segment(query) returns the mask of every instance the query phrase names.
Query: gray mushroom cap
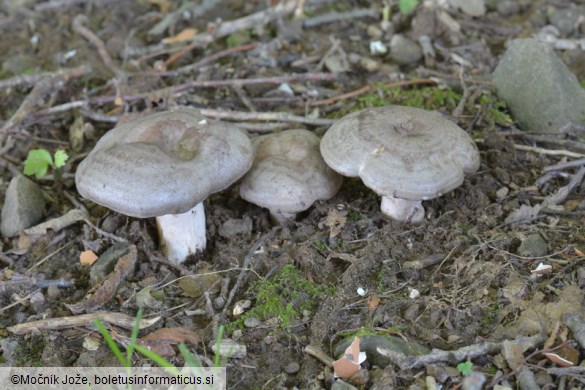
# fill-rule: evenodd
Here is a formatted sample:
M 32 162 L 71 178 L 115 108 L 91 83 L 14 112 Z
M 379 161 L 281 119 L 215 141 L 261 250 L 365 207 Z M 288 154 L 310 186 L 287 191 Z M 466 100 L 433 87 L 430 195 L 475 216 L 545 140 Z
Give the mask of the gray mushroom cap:
M 80 163 L 76 173 L 76 183 L 79 193 L 84 197 L 123 214 L 141 218 L 183 213 L 189 210 L 213 193 L 223 190 L 237 180 L 250 168 L 253 158 L 253 148 L 246 134 L 232 125 L 207 119 L 194 109 L 183 108 L 177 110 L 153 114 L 124 124 L 111 130 L 102 137 L 87 158 Z
M 338 191 L 342 183 L 342 177 L 324 163 L 319 150 L 320 139 L 308 130 L 296 129 L 257 137 L 253 142 L 255 153 L 254 163 L 240 184 L 240 194 L 243 199 L 268 209 L 273 213 L 295 214 L 307 209 L 317 200 L 331 199 Z
M 479 150 L 469 135 L 455 124 L 437 113 L 416 108 L 400 106 L 385 106 L 357 111 L 342 118 L 327 131 L 321 142 L 321 154 L 328 165 L 343 175 L 351 177 L 360 177 L 366 186 L 383 196 L 416 201 L 435 198 L 461 185 L 464 178 L 464 173 L 474 172 L 480 167 Z

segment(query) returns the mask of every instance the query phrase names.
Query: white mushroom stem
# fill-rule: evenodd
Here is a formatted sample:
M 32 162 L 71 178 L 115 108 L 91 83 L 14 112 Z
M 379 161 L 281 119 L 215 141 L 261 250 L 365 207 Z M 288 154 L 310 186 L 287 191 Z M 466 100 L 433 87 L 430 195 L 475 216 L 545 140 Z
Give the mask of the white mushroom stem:
M 156 218 L 161 249 L 163 253 L 171 262 L 182 263 L 191 254 L 204 251 L 206 244 L 206 224 L 203 203 L 199 203 L 193 209 L 181 214 L 171 214 L 160 216 Z
M 296 217 L 296 213 L 279 212 L 270 210 L 270 215 L 273 223 L 280 225 L 282 225 L 289 221 L 293 221 Z
M 424 220 L 425 212 L 422 205 L 422 201 L 415 201 L 383 196 L 381 203 L 381 211 L 386 215 L 396 220 L 403 222 L 407 222 L 415 224 L 420 223 Z

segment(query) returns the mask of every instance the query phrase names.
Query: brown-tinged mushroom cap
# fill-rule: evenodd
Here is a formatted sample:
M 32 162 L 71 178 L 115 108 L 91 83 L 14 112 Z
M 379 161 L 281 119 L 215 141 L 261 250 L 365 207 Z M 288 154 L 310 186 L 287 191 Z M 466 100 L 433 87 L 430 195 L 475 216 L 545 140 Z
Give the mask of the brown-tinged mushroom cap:
M 253 158 L 253 148 L 246 134 L 235 127 L 225 123 L 209 120 L 193 109 L 184 108 L 179 110 L 154 114 L 125 123 L 110 131 L 100 139 L 88 157 L 80 163 L 76 173 L 76 187 L 82 196 L 123 214 L 141 218 L 156 217 L 162 251 L 170 261 L 183 262 L 189 255 L 203 250 L 206 246 L 204 209 L 202 202 L 210 194 L 224 189 L 241 177 L 251 166 Z
M 342 177 L 326 165 L 319 151 L 320 138 L 307 130 L 295 129 L 258 137 L 253 142 L 255 153 L 254 163 L 242 181 L 240 188 L 240 193 L 243 199 L 270 210 L 272 216 L 278 222 L 293 218 L 295 214 L 307 209 L 317 200 L 329 199 L 335 195 L 342 183 Z
M 207 119 L 194 109 L 184 109 L 153 114 L 124 124 L 111 130 L 101 138 L 87 158 L 79 165 L 76 175 L 76 186 L 82 196 L 123 214 L 141 218 L 184 213 L 205 199 L 212 193 L 225 189 L 248 170 L 252 162 L 253 150 L 247 135 L 232 125 Z
M 334 124 L 326 133 L 321 142 L 321 152 L 326 163 L 336 171 L 346 176 L 361 178 L 365 185 L 384 197 L 401 199 L 418 202 L 440 196 L 462 184 L 465 173 L 474 172 L 480 167 L 479 153 L 475 144 L 468 134 L 452 122 L 437 113 L 416 108 L 400 106 L 387 106 L 367 109 L 349 114 Z

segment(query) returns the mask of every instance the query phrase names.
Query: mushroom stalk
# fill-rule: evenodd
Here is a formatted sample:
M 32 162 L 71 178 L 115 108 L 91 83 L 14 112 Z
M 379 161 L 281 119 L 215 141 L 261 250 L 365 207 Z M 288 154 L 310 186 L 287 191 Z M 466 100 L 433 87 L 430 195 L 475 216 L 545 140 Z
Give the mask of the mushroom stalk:
M 415 224 L 421 223 L 424 219 L 425 213 L 424 209 L 422 205 L 422 201 L 414 201 L 386 196 L 382 196 L 381 208 L 382 213 L 396 220 L 403 222 L 407 222 Z
M 281 212 L 275 211 L 270 210 L 270 215 L 273 222 L 279 225 L 283 225 L 287 222 L 295 220 L 296 216 L 296 213 Z
M 203 203 L 201 202 L 187 212 L 179 214 L 169 214 L 157 217 L 156 218 L 160 241 L 160 246 L 163 253 L 171 262 L 182 263 L 189 255 L 204 251 L 206 244 L 206 224 Z

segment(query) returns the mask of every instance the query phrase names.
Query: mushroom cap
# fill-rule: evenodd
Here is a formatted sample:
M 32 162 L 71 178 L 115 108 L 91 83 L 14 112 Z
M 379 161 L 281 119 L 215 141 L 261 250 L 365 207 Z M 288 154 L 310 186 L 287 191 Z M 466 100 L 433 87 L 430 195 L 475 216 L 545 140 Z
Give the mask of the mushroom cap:
M 438 197 L 462 184 L 465 173 L 475 172 L 479 168 L 480 162 L 478 149 L 469 135 L 455 124 L 437 113 L 416 108 L 393 105 L 366 109 L 352 113 L 342 118 L 328 129 L 321 142 L 321 154 L 328 165 L 343 175 L 351 177 L 360 177 L 366 186 L 383 196 L 412 200 L 424 200 Z
M 82 196 L 118 212 L 135 217 L 144 218 L 186 212 L 202 201 L 210 194 L 225 189 L 244 174 L 250 168 L 253 158 L 253 148 L 246 134 L 233 125 L 207 119 L 194 109 L 183 108 L 173 111 L 161 112 L 131 121 L 111 130 L 101 138 L 86 159 L 81 162 L 76 173 L 76 186 Z
M 323 159 L 319 151 L 320 139 L 309 131 L 301 129 L 294 129 L 272 134 L 261 136 L 253 140 L 255 155 L 253 166 L 242 181 L 240 187 L 240 194 L 243 199 L 260 206 L 268 208 L 272 213 L 296 213 L 306 210 L 317 200 L 323 200 L 332 198 L 340 188 L 343 178 L 328 166 Z

